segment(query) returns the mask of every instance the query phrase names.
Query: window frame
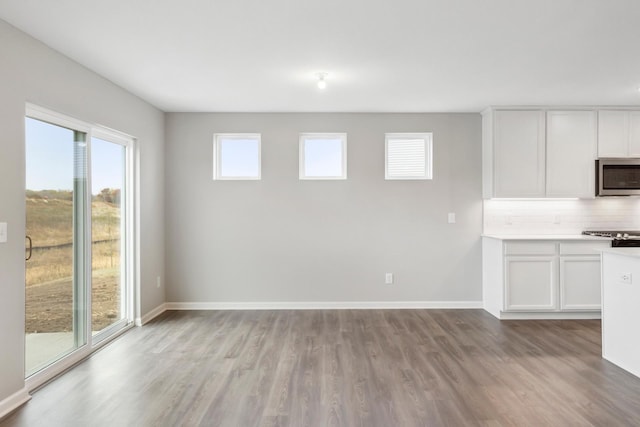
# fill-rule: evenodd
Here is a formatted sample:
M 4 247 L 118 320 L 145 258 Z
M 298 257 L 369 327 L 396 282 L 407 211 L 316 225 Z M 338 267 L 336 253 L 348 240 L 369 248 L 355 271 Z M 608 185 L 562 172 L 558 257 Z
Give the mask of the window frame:
M 261 151 L 262 147 L 260 133 L 214 133 L 213 140 L 213 181 L 231 181 L 262 180 L 262 169 L 261 165 L 262 159 Z M 257 160 L 258 171 L 257 176 L 221 176 L 222 167 L 221 142 L 223 139 L 242 140 L 252 139 L 257 140 L 258 147 Z
M 385 157 L 384 161 L 385 165 L 385 180 L 433 180 L 433 132 L 412 132 L 410 133 L 385 133 Z M 389 175 L 389 140 L 424 140 L 425 150 L 425 174 L 421 176 L 417 175 L 407 176 L 393 176 Z
M 299 180 L 347 180 L 347 133 L 331 132 L 324 132 L 320 133 L 310 132 L 306 132 L 299 135 Z M 305 166 L 306 152 L 305 141 L 309 139 L 336 139 L 341 141 L 341 175 L 329 176 L 310 176 L 306 174 Z

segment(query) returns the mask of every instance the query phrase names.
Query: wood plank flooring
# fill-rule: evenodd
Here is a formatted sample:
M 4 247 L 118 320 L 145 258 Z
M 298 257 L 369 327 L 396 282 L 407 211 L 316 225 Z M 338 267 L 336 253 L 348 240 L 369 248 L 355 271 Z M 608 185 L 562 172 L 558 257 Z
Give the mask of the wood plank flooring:
M 63 376 L 38 391 L 28 404 L 1 422 L 0 427 L 35 426 L 383 426 L 640 426 L 640 379 L 601 359 L 600 321 L 500 321 L 481 310 L 322 310 L 312 311 L 169 311 L 143 328 L 135 328 Z

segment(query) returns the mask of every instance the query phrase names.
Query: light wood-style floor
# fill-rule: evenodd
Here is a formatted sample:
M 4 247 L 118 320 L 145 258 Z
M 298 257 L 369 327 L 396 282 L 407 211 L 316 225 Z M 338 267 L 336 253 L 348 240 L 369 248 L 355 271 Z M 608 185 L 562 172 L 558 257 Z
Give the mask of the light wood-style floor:
M 500 321 L 480 310 L 320 310 L 316 311 L 214 311 L 168 312 L 143 328 L 136 328 L 39 391 L 27 405 L 3 421 L 0 426 L 230 426 L 567 426 L 640 426 L 640 379 L 601 359 L 600 321 Z

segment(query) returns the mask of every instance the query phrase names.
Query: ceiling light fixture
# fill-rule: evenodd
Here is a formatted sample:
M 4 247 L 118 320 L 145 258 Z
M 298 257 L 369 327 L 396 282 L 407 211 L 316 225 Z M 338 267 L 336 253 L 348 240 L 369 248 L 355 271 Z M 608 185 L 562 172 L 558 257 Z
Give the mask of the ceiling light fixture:
M 317 87 L 322 90 L 323 90 L 327 87 L 327 83 L 325 79 L 327 75 L 327 73 L 323 72 L 319 73 L 317 73 L 317 77 L 318 79 L 317 83 Z

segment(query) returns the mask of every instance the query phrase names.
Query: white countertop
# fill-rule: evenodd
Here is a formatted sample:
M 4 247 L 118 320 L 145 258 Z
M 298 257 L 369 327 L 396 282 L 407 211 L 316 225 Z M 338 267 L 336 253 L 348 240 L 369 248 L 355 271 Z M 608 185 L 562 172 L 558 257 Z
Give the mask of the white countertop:
M 640 258 L 640 247 L 613 247 L 607 248 L 602 250 L 602 252 L 614 254 L 627 256 L 636 257 Z
M 482 237 L 486 237 L 491 238 L 502 240 L 579 240 L 610 241 L 611 238 L 583 235 L 579 234 L 561 235 L 506 235 L 486 234 L 482 234 Z

